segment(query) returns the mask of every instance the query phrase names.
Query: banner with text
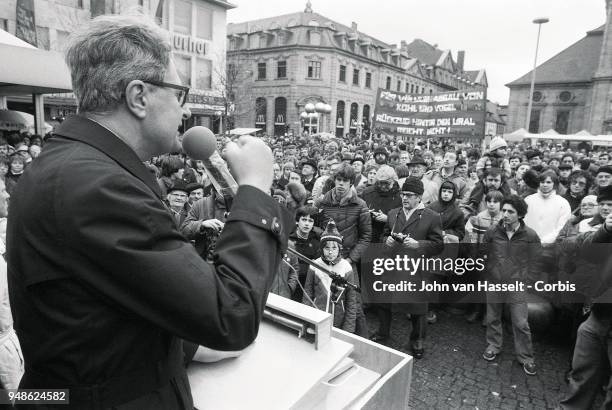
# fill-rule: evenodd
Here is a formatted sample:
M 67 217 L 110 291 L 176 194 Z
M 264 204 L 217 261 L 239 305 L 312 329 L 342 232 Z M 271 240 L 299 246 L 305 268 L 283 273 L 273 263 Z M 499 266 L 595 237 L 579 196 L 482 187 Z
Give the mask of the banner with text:
M 38 48 L 37 40 L 37 36 L 35 18 L 34 0 L 17 0 L 16 7 L 16 37 L 17 37 Z
M 484 89 L 473 89 L 434 93 L 429 95 L 417 94 L 408 94 L 379 89 L 377 95 L 374 117 L 374 127 L 382 132 L 399 136 L 427 138 L 436 137 L 484 137 L 486 110 L 486 93 Z

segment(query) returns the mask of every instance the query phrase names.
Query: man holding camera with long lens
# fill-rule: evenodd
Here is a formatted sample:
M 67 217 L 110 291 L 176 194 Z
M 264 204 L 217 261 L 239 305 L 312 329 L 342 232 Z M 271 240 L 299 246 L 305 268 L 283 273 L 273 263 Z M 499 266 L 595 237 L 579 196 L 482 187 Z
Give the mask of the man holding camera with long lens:
M 179 231 L 163 200 L 157 182 L 142 162 L 153 156 L 180 150 L 177 128 L 191 113 L 184 106 L 189 88 L 182 85 L 173 62 L 168 34 L 143 15 L 123 16 L 99 16 L 71 37 L 66 56 L 80 113 L 64 121 L 36 161 L 23 175 L 11 199 L 7 241 L 9 289 L 16 329 L 22 343 L 26 369 L 20 389 L 70 389 L 70 404 L 58 407 L 80 409 L 193 409 L 193 401 L 184 366 L 183 339 L 218 351 L 242 350 L 256 338 L 267 294 L 287 243 L 289 217 L 268 194 L 272 181 L 272 152 L 263 142 L 249 136 L 227 146 L 226 157 L 239 186 L 232 211 L 216 246 L 215 267 L 208 265 Z

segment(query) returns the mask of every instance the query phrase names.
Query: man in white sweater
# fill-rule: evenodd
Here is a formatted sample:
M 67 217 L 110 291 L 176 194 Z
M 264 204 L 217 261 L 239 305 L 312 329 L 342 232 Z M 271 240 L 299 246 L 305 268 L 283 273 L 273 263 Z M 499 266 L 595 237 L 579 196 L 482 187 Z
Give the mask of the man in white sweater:
M 526 225 L 536 231 L 541 240 L 543 246 L 554 243 L 559 233 L 565 224 L 571 217 L 571 208 L 567 200 L 556 194 L 555 190 L 559 182 L 557 174 L 551 170 L 546 170 L 539 177 L 539 191 L 526 197 L 525 201 L 528 205 L 528 210 L 524 220 Z

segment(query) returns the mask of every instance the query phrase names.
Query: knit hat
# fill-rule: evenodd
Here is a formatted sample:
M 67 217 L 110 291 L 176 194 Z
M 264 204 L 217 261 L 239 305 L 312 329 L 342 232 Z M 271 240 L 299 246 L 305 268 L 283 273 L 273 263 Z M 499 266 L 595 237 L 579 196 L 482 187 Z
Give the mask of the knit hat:
M 598 174 L 601 172 L 607 173 L 611 175 L 612 175 L 612 166 L 608 165 L 605 165 L 598 168 L 597 173 Z
M 501 137 L 494 137 L 491 141 L 489 147 L 490 152 L 492 152 L 500 148 L 507 148 L 507 144 L 505 140 Z
M 412 176 L 408 176 L 410 177 L 407 177 L 401 189 L 402 192 L 410 192 L 414 193 L 418 195 L 422 195 L 424 193 L 424 189 L 423 182 L 418 178 Z
M 333 219 L 330 219 L 325 229 L 320 238 L 321 247 L 323 248 L 324 242 L 330 241 L 334 241 L 342 245 L 342 238 Z
M 599 193 L 597 197 L 597 202 L 608 201 L 612 200 L 612 186 L 606 186 L 604 187 L 600 187 L 599 189 Z
M 378 170 L 376 176 L 376 180 L 379 181 L 397 181 L 398 177 L 394 169 L 390 166 L 386 165 L 382 165 Z
M 574 168 L 569 164 L 563 163 L 559 165 L 558 168 L 559 171 L 564 170 L 570 170 Z

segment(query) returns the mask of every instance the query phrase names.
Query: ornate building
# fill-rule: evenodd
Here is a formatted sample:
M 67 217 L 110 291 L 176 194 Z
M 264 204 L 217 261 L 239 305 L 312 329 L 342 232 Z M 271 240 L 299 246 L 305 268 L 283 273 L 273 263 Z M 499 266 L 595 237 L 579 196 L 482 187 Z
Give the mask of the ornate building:
M 32 29 L 32 44 L 40 49 L 62 51 L 69 34 L 75 27 L 100 14 L 117 14 L 135 7 L 140 7 L 154 15 L 161 26 L 170 32 L 173 49 L 173 57 L 183 83 L 191 87 L 186 106 L 192 111 L 192 118 L 185 123 L 185 127 L 196 125 L 203 125 L 211 128 L 217 133 L 220 129 L 220 120 L 225 108 L 225 100 L 223 96 L 222 75 L 225 65 L 226 29 L 226 10 L 236 7 L 225 0 L 35 0 L 32 12 L 35 24 L 35 33 Z M 76 112 L 76 102 L 72 94 L 45 95 L 45 118 L 49 120 Z M 15 34 L 17 26 L 16 12 L 18 0 L 2 0 L 0 4 L 0 28 Z M 8 96 L 4 102 L 8 108 L 32 113 L 33 107 L 30 97 L 20 96 Z
M 531 115 L 528 130 L 534 133 L 542 132 L 552 128 L 561 134 L 573 134 L 584 129 L 594 135 L 612 134 L 612 0 L 606 0 L 606 24 L 588 32 L 586 36 L 536 68 L 536 78 Z M 526 127 L 527 111 L 528 107 L 531 76 L 531 72 L 506 85 L 510 88 L 507 132 Z
M 468 72 L 463 70 L 463 53 L 459 53 L 460 63 L 454 61 L 450 51 L 442 51 L 420 40 L 418 46 L 412 48 L 404 41 L 400 47 L 385 43 L 359 31 L 356 22 L 347 27 L 314 12 L 309 1 L 304 12 L 227 25 L 228 42 L 227 51 L 229 90 L 228 95 L 235 103 L 235 126 L 261 128 L 269 134 L 281 135 L 288 131 L 297 133 L 309 128 L 314 132 L 332 132 L 337 135 L 354 134 L 361 128 L 369 131 L 378 87 L 401 92 L 426 94 L 438 91 L 473 87 L 476 83 L 487 86 L 484 71 Z M 301 119 L 300 115 L 308 103 L 322 103 L 331 106 L 331 112 L 324 112 L 317 118 Z

